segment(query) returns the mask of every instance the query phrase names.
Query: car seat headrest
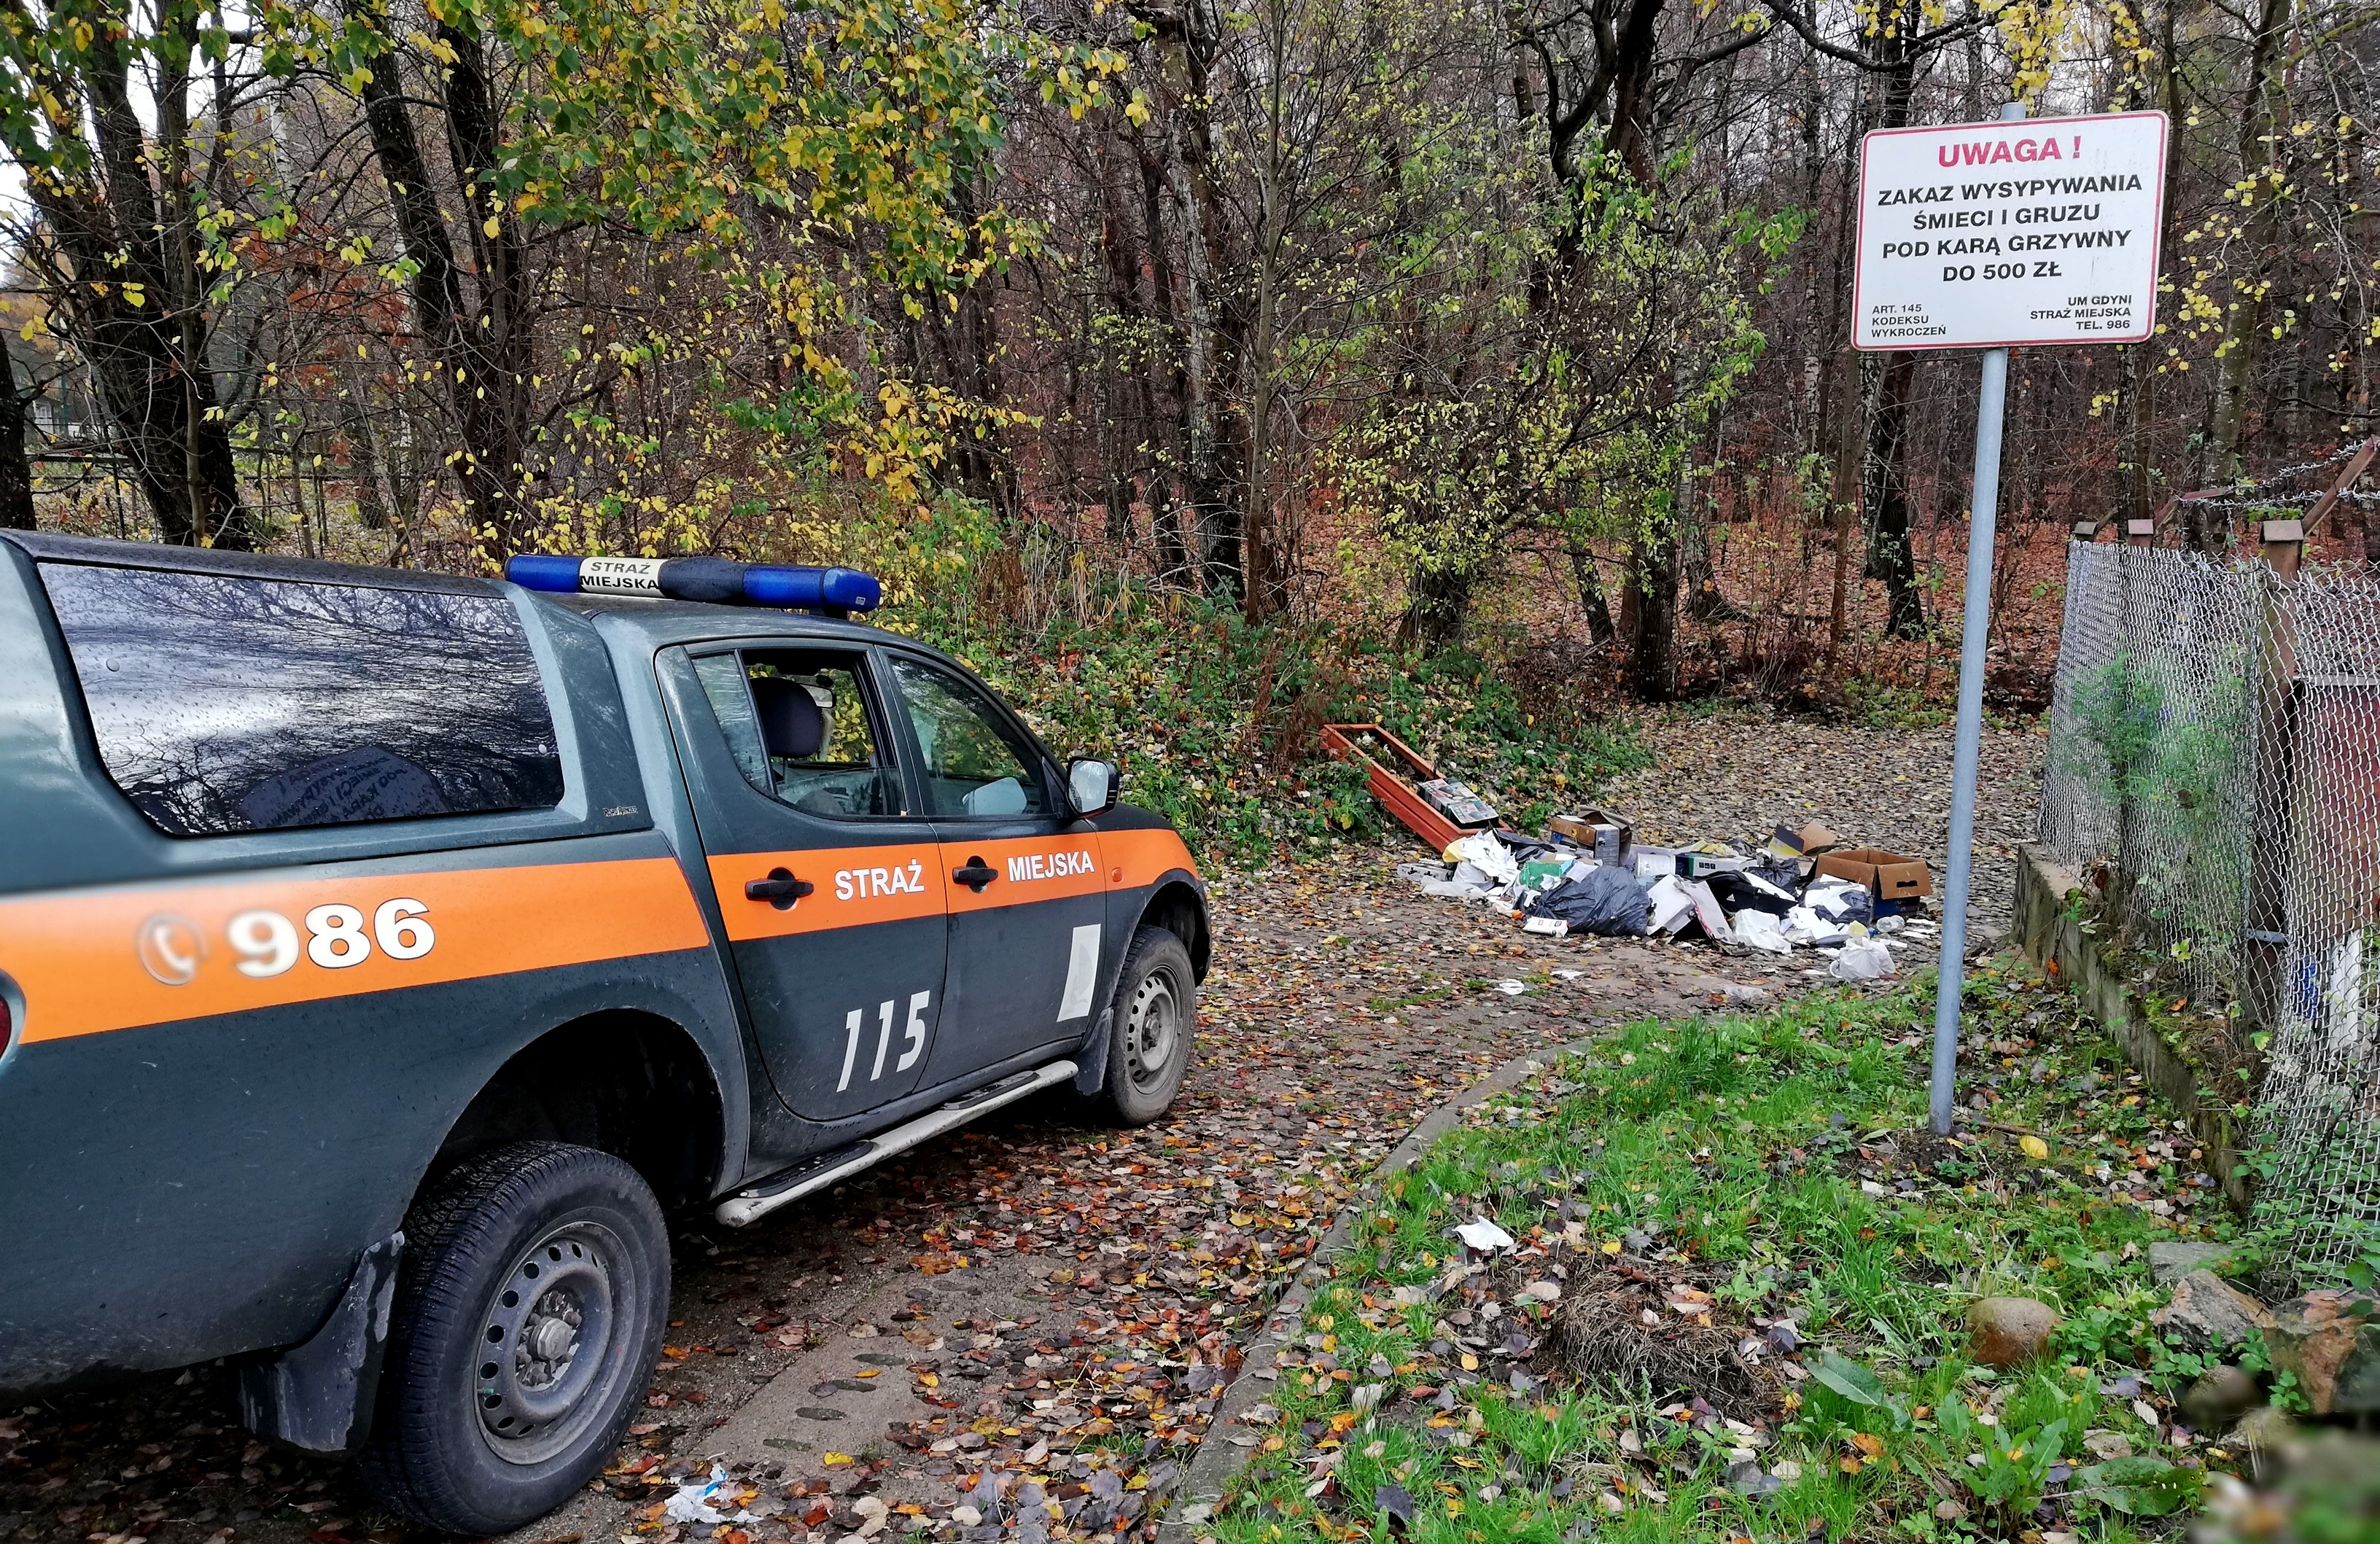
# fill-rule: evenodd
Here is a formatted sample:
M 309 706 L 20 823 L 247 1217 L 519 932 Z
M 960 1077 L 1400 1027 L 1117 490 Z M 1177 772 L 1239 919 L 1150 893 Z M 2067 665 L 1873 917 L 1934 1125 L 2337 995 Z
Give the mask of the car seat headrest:
M 817 755 L 825 741 L 824 717 L 810 692 L 799 683 L 778 677 L 759 677 L 751 681 L 752 694 L 767 753 L 771 756 L 805 761 Z

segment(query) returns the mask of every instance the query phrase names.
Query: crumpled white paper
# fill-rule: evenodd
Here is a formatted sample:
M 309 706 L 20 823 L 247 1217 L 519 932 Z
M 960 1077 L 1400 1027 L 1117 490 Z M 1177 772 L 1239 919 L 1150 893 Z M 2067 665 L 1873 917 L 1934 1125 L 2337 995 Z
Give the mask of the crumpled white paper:
M 1482 1218 L 1473 1222 L 1457 1225 L 1453 1232 L 1466 1247 L 1483 1253 L 1496 1253 L 1516 1247 L 1514 1238 L 1494 1222 Z
M 1489 834 L 1480 833 L 1459 839 L 1445 849 L 1442 856 L 1447 862 L 1471 864 L 1499 883 L 1508 883 L 1518 876 L 1518 862 L 1500 839 Z
M 1769 912 L 1747 909 L 1737 912 L 1730 920 L 1736 941 L 1754 948 L 1776 954 L 1789 954 L 1793 947 L 1783 933 L 1779 918 Z

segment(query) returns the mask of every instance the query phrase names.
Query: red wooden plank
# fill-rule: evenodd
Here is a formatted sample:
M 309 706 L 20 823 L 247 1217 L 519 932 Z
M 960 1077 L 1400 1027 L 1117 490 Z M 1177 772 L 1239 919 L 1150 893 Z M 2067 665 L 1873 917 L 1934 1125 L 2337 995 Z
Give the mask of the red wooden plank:
M 1354 745 L 1355 734 L 1370 734 L 1392 751 L 1425 779 L 1437 776 L 1431 764 L 1376 724 L 1325 725 L 1319 737 L 1325 748 L 1342 759 L 1359 761 L 1367 768 L 1367 789 L 1395 818 L 1439 851 L 1473 832 L 1453 824 L 1427 802 L 1408 781 Z

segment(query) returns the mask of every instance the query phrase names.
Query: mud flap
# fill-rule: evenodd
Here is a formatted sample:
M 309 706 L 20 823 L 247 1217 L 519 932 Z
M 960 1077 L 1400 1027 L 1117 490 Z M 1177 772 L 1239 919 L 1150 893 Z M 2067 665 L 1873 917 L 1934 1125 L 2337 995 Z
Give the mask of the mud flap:
M 1103 1092 L 1110 1059 L 1113 1007 L 1104 1008 L 1076 1055 L 1077 1067 L 1074 1085 L 1075 1094 L 1087 1099 Z
M 258 1435 L 319 1453 L 353 1453 L 369 1436 L 388 1335 L 404 1236 L 400 1231 L 367 1248 L 360 1257 L 344 1294 L 321 1329 L 308 1341 L 240 1369 L 238 1393 L 243 1423 Z

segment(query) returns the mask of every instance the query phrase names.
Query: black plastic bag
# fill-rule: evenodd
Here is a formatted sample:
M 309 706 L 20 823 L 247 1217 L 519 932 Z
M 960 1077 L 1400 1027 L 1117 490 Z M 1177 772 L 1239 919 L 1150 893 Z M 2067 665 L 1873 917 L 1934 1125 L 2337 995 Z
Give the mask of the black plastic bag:
M 1628 874 L 1615 867 L 1603 866 L 1566 882 L 1537 899 L 1528 909 L 1531 915 L 1560 919 L 1569 923 L 1572 932 L 1615 936 L 1639 936 L 1648 932 L 1650 903 L 1645 893 Z
M 1780 886 L 1769 875 L 1747 870 L 1710 875 L 1707 881 L 1715 898 L 1729 914 L 1746 909 L 1770 912 L 1782 917 L 1799 899 L 1798 887 Z

